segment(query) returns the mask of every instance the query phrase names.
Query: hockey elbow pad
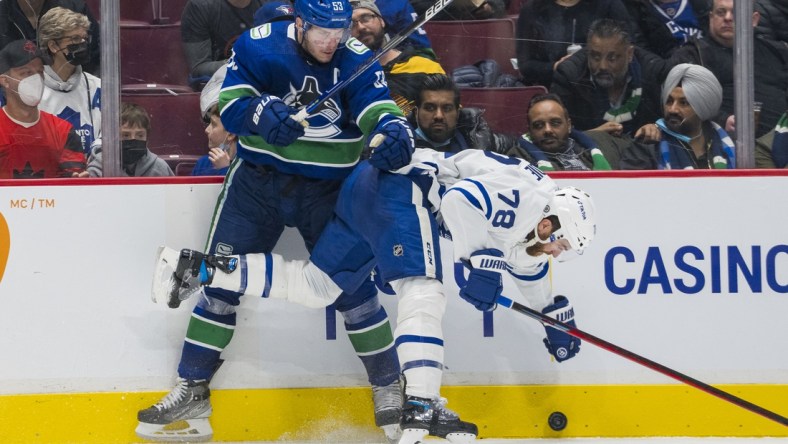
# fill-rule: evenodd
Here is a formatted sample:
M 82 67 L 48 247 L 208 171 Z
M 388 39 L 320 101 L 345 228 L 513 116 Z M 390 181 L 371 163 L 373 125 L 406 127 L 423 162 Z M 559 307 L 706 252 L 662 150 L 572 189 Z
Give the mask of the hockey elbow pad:
M 291 117 L 298 112 L 296 109 L 287 105 L 279 98 L 273 95 L 263 94 L 260 98 L 255 101 L 255 105 L 247 119 L 247 125 L 253 133 L 260 135 L 268 144 L 281 147 L 287 146 L 293 143 L 300 137 L 304 135 L 305 131 L 304 126 Z
M 547 336 L 543 341 L 549 353 L 555 357 L 558 362 L 565 361 L 575 356 L 580 351 L 581 340 L 577 338 L 546 324 L 544 324 Z M 543 309 L 542 313 L 552 318 L 576 328 L 573 307 L 565 296 L 556 296 L 553 303 Z
M 414 140 L 413 131 L 410 125 L 406 120 L 396 117 L 392 117 L 388 118 L 384 117 L 378 124 L 370 138 L 370 149 L 369 162 L 375 167 L 379 169 L 388 171 L 402 168 L 410 162 L 414 149 Z
M 494 249 L 485 249 L 474 252 L 470 258 L 471 270 L 466 284 L 460 291 L 460 296 L 465 300 L 473 305 L 480 311 L 490 311 L 496 307 L 498 297 L 502 294 L 503 286 L 500 271 L 506 268 L 505 263 L 502 258 L 503 254 L 500 250 Z

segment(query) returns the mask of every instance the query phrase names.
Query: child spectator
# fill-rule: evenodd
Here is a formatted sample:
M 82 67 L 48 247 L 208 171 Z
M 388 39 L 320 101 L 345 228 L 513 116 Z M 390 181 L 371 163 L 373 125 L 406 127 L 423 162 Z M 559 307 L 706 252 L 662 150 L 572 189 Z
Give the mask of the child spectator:
M 173 172 L 166 162 L 147 149 L 147 139 L 151 129 L 149 116 L 146 110 L 139 105 L 132 103 L 122 103 L 120 111 L 121 130 L 121 147 L 122 175 L 136 177 L 173 176 Z M 101 139 L 97 139 L 93 146 L 88 164 L 88 171 L 91 177 L 99 177 L 103 175 Z
M 200 105 L 203 118 L 207 124 L 205 131 L 208 138 L 209 153 L 199 158 L 192 172 L 193 176 L 226 175 L 230 162 L 236 157 L 238 136 L 227 131 L 221 121 L 218 107 L 219 95 L 226 72 L 226 67 L 221 67 L 211 78 L 202 91 L 200 99 Z

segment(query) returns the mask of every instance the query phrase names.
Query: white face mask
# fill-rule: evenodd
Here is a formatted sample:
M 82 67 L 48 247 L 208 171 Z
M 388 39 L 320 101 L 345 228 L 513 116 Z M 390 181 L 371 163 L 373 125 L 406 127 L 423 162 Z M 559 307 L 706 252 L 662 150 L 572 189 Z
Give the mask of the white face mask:
M 40 103 L 44 89 L 44 84 L 42 75 L 38 74 L 33 74 L 19 81 L 17 94 L 19 95 L 22 102 L 29 106 L 34 107 Z M 12 77 L 6 75 L 5 76 L 15 80 L 19 80 Z

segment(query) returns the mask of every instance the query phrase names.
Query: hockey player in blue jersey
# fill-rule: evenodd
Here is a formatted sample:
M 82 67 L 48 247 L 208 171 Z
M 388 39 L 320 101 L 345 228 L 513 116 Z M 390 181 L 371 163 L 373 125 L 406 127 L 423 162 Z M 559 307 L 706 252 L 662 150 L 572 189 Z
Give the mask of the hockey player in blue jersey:
M 299 109 L 351 74 L 373 55 L 363 44 L 349 37 L 352 9 L 347 0 L 296 0 L 294 6 L 295 20 L 269 23 L 250 29 L 235 43 L 218 103 L 224 128 L 239 136 L 237 157 L 229 167 L 217 204 L 205 251 L 211 254 L 232 255 L 272 251 L 286 225 L 297 228 L 310 252 L 333 212 L 340 185 L 356 165 L 368 139 L 383 140 L 371 153 L 368 163 L 383 170 L 397 169 L 409 163 L 413 150 L 412 130 L 389 95 L 381 67 L 377 62 L 300 123 L 292 117 Z M 180 360 L 176 387 L 158 403 L 138 412 L 137 435 L 152 440 L 175 440 L 186 435 L 190 441 L 211 439 L 209 381 L 221 363 L 220 354 L 230 342 L 236 322 L 236 309 L 244 292 L 207 286 L 191 317 Z M 343 315 L 347 331 L 372 383 L 376 425 L 382 426 L 388 437 L 397 440 L 402 402 L 399 379 L 400 370 L 386 311 L 380 306 L 375 285 L 369 281 L 338 298 L 333 306 Z M 172 423 L 188 424 L 187 430 L 173 428 Z M 168 302 L 173 309 L 181 303 L 176 297 Z
M 153 297 L 166 299 L 190 294 L 207 282 L 218 287 L 279 298 L 311 306 L 325 306 L 343 291 L 351 291 L 367 282 L 374 267 L 377 281 L 392 288 L 398 296 L 398 321 L 395 333 L 400 362 L 406 382 L 401 444 L 418 443 L 426 434 L 445 438 L 456 444 L 474 441 L 478 427 L 462 420 L 446 407 L 440 393 L 443 364 L 443 340 L 441 322 L 446 303 L 441 276 L 441 253 L 438 239 L 439 223 L 449 230 L 453 245 L 454 261 L 467 264 L 471 271 L 465 283 L 460 284 L 460 296 L 481 310 L 492 310 L 502 290 L 502 273 L 508 273 L 533 307 L 574 326 L 572 307 L 564 296 L 552 297 L 548 275 L 550 256 L 562 260 L 582 252 L 595 237 L 595 208 L 589 195 L 575 188 L 560 188 L 537 168 L 527 162 L 480 150 L 466 150 L 456 154 L 417 149 L 411 164 L 391 175 L 362 162 L 344 183 L 333 218 L 312 253 L 310 261 L 286 261 L 279 255 L 206 256 L 163 248 L 159 257 Z M 546 325 L 545 346 L 559 362 L 571 358 L 579 351 L 580 340 Z M 176 280 L 168 279 L 175 270 Z

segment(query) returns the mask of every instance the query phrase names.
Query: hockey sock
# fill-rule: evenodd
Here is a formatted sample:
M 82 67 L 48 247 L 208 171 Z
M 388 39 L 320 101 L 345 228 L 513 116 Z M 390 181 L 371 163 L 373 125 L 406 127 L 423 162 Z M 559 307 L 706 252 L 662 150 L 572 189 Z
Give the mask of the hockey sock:
M 355 351 L 365 367 L 370 384 L 377 386 L 386 386 L 399 379 L 400 372 L 399 363 L 390 324 L 385 310 L 379 303 L 377 295 L 368 299 L 360 305 L 351 309 L 341 312 L 345 320 L 345 327 Z
M 213 298 L 206 297 L 194 308 L 187 331 L 178 371 L 180 377 L 193 380 L 210 379 L 220 361 L 220 354 L 230 342 L 234 333 L 236 322 L 235 307 Z
M 238 267 L 233 273 L 226 273 L 217 271 L 210 286 L 243 294 L 276 299 L 283 299 L 312 308 L 323 308 L 334 302 L 341 293 L 341 289 L 323 272 L 310 262 L 305 260 L 286 260 L 278 254 L 268 253 L 264 254 L 250 254 L 235 256 L 238 260 Z
M 396 334 L 397 351 L 406 383 L 405 394 L 430 399 L 439 398 L 442 376 L 444 351 L 441 321 L 446 308 L 446 300 L 441 283 L 438 280 L 424 277 L 410 277 L 390 283 L 399 297 Z

